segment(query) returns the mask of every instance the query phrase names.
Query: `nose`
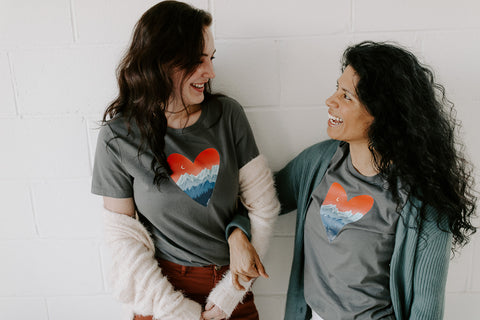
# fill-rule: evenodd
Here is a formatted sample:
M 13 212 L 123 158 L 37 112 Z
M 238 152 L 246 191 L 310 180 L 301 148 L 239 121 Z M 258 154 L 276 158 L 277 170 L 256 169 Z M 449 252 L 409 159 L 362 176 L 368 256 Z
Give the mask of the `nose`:
M 332 95 L 328 98 L 327 98 L 325 102 L 328 107 L 334 107 L 336 105 L 335 100 L 335 94 Z
M 210 79 L 214 79 L 215 77 L 215 73 L 213 63 L 210 59 L 205 66 L 205 67 L 204 71 L 203 76 L 208 78 Z

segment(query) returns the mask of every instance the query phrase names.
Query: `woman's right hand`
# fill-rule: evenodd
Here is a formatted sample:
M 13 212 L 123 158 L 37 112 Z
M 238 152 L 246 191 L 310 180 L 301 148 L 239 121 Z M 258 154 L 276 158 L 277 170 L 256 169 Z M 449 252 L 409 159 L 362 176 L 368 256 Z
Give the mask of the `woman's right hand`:
M 209 300 L 206 306 L 205 305 L 205 310 L 202 314 L 201 320 L 222 320 L 227 318 L 227 316 L 224 311 L 220 309 L 220 308 L 210 301 Z
M 232 280 L 233 284 L 237 290 L 246 290 L 240 283 L 238 279 L 239 278 L 246 282 L 247 282 L 260 276 L 267 278 L 269 277 L 265 270 L 263 265 L 255 249 L 241 229 L 237 228 L 231 233 L 228 239 L 230 250 L 230 269 L 232 276 Z

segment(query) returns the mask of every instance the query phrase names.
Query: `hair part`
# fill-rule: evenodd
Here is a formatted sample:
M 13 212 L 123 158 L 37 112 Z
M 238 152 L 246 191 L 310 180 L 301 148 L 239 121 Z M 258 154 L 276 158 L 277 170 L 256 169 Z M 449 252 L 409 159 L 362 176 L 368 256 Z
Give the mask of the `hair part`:
M 409 198 L 422 201 L 417 218 L 417 227 L 426 217 L 426 206 L 432 206 L 438 214 L 436 218 L 439 228 L 452 233 L 454 246 L 453 250 L 468 243 L 470 235 L 476 232 L 471 220 L 475 214 L 477 197 L 474 189 L 473 168 L 464 155 L 464 145 L 456 139 L 460 125 L 457 121 L 453 103 L 446 98 L 444 87 L 436 82 L 433 71 L 420 63 L 414 54 L 397 45 L 367 41 L 346 48 L 342 60 L 342 71 L 348 66 L 353 67 L 359 78 L 356 89 L 359 99 L 374 118 L 368 132 L 370 147 L 380 173 L 386 180 L 400 211 L 402 203 L 400 193 L 405 191 Z
M 183 70 L 182 85 L 196 69 L 200 63 L 204 48 L 204 30 L 212 24 L 212 16 L 207 12 L 193 7 L 185 3 L 174 1 L 164 1 L 155 5 L 145 12 L 135 26 L 130 45 L 117 69 L 117 77 L 119 92 L 115 99 L 107 108 L 103 117 L 103 124 L 118 116 L 124 117 L 130 134 L 131 130 L 130 124 L 134 121 L 140 130 L 141 138 L 138 154 L 150 149 L 154 156 L 150 167 L 155 172 L 154 182 L 158 187 L 172 172 L 165 155 L 165 137 L 167 129 L 167 120 L 164 112 L 174 92 L 174 84 L 171 77 L 174 70 Z M 211 97 L 210 82 L 205 87 L 205 101 Z

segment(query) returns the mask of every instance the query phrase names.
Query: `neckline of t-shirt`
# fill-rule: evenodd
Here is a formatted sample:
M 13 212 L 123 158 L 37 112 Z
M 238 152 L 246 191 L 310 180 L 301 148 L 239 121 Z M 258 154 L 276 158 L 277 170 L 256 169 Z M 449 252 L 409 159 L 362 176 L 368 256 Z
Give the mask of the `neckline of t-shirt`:
M 184 128 L 175 128 L 167 127 L 167 133 L 178 135 L 180 135 L 191 132 L 195 130 L 203 124 L 204 120 L 206 117 L 208 112 L 208 108 L 207 108 L 205 103 L 203 101 L 201 104 L 200 115 L 196 122 L 191 125 Z

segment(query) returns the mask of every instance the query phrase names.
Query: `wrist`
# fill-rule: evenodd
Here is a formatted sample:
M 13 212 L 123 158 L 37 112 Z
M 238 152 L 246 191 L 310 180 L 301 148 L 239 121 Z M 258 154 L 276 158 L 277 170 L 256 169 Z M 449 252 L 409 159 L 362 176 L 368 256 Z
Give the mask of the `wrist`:
M 247 240 L 248 242 L 248 239 L 244 232 L 239 228 L 235 228 L 230 235 L 228 239 L 228 244 L 231 245 L 232 245 L 233 242 L 240 240 Z

